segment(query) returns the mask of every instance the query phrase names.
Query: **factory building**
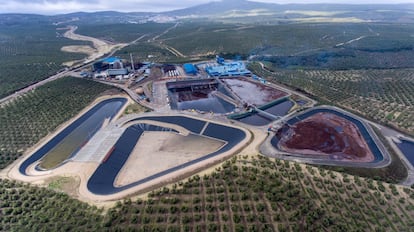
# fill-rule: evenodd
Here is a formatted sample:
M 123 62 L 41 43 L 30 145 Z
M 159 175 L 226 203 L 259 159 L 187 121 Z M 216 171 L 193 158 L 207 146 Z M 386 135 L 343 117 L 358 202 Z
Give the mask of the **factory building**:
M 99 72 L 104 71 L 108 69 L 124 69 L 122 61 L 118 58 L 114 57 L 107 57 L 109 58 L 105 58 L 98 61 L 93 64 L 93 71 L 95 72 Z
M 106 69 L 107 76 L 114 77 L 112 76 L 126 75 L 128 74 L 128 70 L 126 69 L 108 69 L 107 71 Z
M 218 57 L 217 60 L 218 65 L 216 66 L 210 66 L 205 69 L 207 73 L 211 76 L 241 76 L 250 75 L 251 73 L 248 69 L 247 71 L 245 64 L 241 61 L 225 62 L 222 57 Z
M 192 64 L 188 63 L 187 63 L 183 65 L 184 71 L 187 73 L 185 74 L 192 75 L 196 75 L 198 72 L 197 68 Z
M 123 63 L 119 58 L 113 57 L 107 57 L 109 58 L 105 58 L 98 61 L 93 64 L 93 71 L 96 73 L 95 76 L 106 77 L 110 77 L 123 76 L 128 74 L 129 73 L 127 69 L 125 68 L 124 67 Z

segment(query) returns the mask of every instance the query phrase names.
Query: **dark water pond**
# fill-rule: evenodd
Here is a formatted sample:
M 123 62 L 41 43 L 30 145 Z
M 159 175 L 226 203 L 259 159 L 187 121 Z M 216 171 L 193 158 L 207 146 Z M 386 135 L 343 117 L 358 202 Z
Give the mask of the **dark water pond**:
M 273 121 L 273 120 L 268 117 L 261 115 L 257 113 L 254 113 L 254 114 L 246 116 L 246 117 L 239 119 L 239 121 L 250 125 L 259 126 L 263 126 Z M 264 111 L 277 116 L 283 116 L 287 114 L 292 107 L 294 103 L 289 100 L 287 100 L 280 103 L 270 107 L 264 110 Z
M 115 98 L 106 100 L 99 103 L 59 133 L 47 143 L 44 145 L 26 160 L 22 164 L 19 169 L 22 174 L 26 174 L 27 167 L 33 163 L 43 158 L 46 159 L 52 159 L 51 163 L 58 163 L 68 158 L 76 153 L 100 128 L 106 119 L 112 119 L 119 111 L 126 102 L 126 98 Z
M 405 156 L 410 163 L 414 166 L 414 142 L 402 139 L 401 138 L 401 143 L 396 143 L 396 144 L 401 151 Z

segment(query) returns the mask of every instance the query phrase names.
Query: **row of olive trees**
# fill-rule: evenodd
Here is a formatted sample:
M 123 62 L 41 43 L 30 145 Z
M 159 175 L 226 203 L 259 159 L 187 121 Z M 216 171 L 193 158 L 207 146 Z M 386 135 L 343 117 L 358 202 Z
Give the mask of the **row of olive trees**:
M 100 94 L 110 88 L 102 84 L 81 79 L 73 78 L 63 78 L 45 85 L 15 100 L 0 108 L 0 168 L 4 167 L 20 156 L 26 149 L 32 146 L 49 133 L 50 133 L 61 124 L 74 116 L 90 103 Z

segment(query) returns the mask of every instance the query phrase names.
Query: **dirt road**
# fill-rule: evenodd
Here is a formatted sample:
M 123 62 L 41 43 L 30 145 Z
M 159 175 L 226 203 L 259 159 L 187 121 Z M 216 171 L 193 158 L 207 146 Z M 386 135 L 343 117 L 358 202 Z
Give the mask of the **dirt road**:
M 87 63 L 97 59 L 98 58 L 110 53 L 115 50 L 118 50 L 128 45 L 127 43 L 114 44 L 110 44 L 106 42 L 99 39 L 88 36 L 80 35 L 75 33 L 78 27 L 76 26 L 68 26 L 69 30 L 64 33 L 64 37 L 74 40 L 83 41 L 88 41 L 93 43 L 93 50 L 86 50 L 85 53 L 89 54 L 89 57 L 85 59 L 84 63 Z M 85 46 L 80 46 L 83 47 Z
M 77 26 L 70 26 L 68 31 L 64 33 L 64 37 L 74 40 L 88 41 L 92 42 L 94 47 L 86 46 L 73 46 L 63 47 L 62 50 L 68 49 L 73 50 L 71 52 L 85 53 L 90 56 L 84 60 L 82 65 L 74 69 L 66 69 L 43 80 L 15 92 L 15 93 L 8 96 L 4 98 L 0 99 L 0 105 L 9 101 L 49 82 L 53 81 L 57 79 L 65 76 L 69 76 L 75 71 L 80 70 L 84 68 L 89 65 L 89 63 L 107 54 L 110 56 L 119 50 L 130 44 L 135 43 L 144 38 L 147 34 L 140 37 L 130 43 L 122 44 L 109 44 L 106 42 L 92 37 L 80 35 L 75 33 Z M 81 48 L 84 47 L 84 49 Z

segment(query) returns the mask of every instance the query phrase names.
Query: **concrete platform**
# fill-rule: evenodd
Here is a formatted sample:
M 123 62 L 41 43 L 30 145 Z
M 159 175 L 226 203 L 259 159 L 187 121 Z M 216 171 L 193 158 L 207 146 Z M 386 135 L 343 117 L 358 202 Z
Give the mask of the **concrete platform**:
M 115 124 L 110 124 L 94 135 L 88 142 L 72 159 L 72 161 L 85 162 L 94 162 L 99 163 L 103 160 L 107 153 L 115 144 L 126 128 L 119 127 Z

